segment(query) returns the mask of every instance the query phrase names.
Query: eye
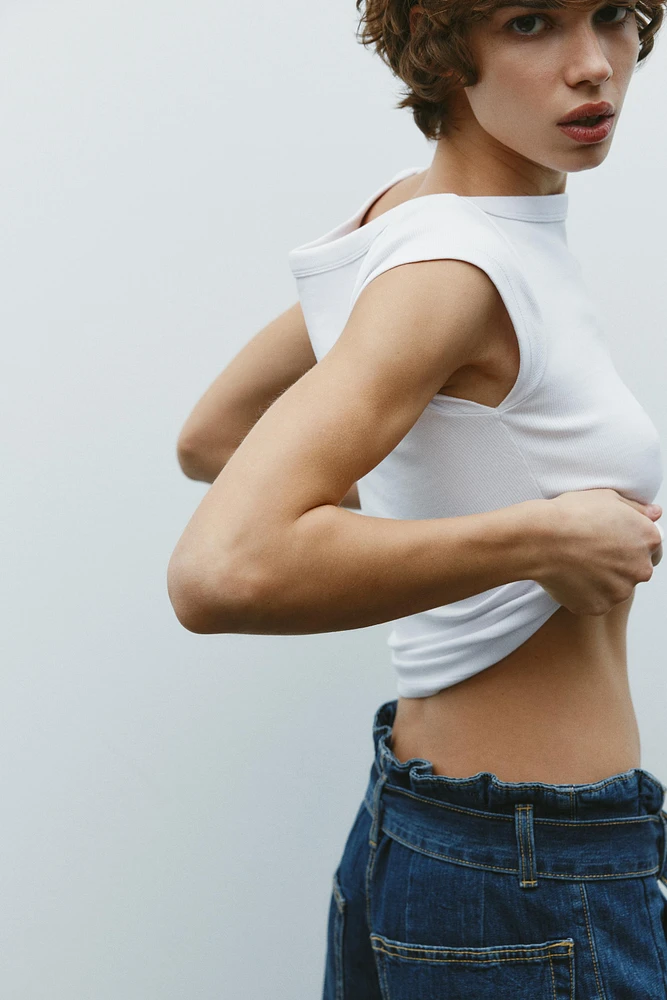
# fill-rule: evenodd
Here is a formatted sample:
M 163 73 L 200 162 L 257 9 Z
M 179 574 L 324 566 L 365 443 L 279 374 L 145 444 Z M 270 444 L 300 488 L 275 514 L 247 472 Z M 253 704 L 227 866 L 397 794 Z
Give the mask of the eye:
M 613 14 L 619 14 L 624 15 L 618 19 L 610 20 L 604 20 L 602 23 L 609 26 L 620 26 L 630 20 L 630 15 L 635 12 L 636 8 L 631 6 L 611 5 L 605 5 L 598 13 L 610 12 Z M 514 24 L 520 25 L 523 22 L 527 22 L 543 21 L 548 24 L 545 18 L 539 15 L 524 15 L 513 19 L 507 23 L 506 28 L 511 29 Z M 523 37 L 534 37 L 545 32 L 515 31 L 510 32 Z
M 605 11 L 623 14 L 624 16 L 618 20 L 606 21 L 603 23 L 613 25 L 622 24 L 630 20 L 630 15 L 635 12 L 636 8 L 632 6 L 606 5 L 600 13 Z
M 509 30 L 514 25 L 522 22 L 541 21 L 546 20 L 538 15 L 523 15 L 509 21 L 506 26 Z M 535 34 L 521 31 L 520 31 L 518 32 L 511 32 L 513 33 L 523 35 L 530 37 Z
M 621 24 L 630 20 L 630 14 L 635 13 L 636 7 L 612 5 L 607 5 L 602 9 L 601 14 L 605 11 L 609 11 L 613 13 L 619 13 L 624 15 L 623 17 L 617 20 L 603 22 L 606 24 Z

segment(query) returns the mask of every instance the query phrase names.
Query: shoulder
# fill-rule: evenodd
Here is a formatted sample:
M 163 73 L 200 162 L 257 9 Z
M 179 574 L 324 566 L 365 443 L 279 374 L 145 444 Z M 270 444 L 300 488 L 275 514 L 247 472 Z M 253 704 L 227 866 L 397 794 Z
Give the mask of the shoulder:
M 360 345 L 364 356 L 370 356 L 371 350 L 382 350 L 413 365 L 425 364 L 429 371 L 439 374 L 441 387 L 458 368 L 475 364 L 486 357 L 499 332 L 504 330 L 508 311 L 497 284 L 489 275 L 489 264 L 478 255 L 464 253 L 459 245 L 456 252 L 430 251 L 421 255 L 378 251 L 373 267 L 366 273 L 355 294 L 346 325 L 350 339 Z
M 453 193 L 419 197 L 387 213 L 384 225 L 375 233 L 366 248 L 354 281 L 349 304 L 349 316 L 355 311 L 360 298 L 366 303 L 359 320 L 380 330 L 397 316 L 427 337 L 443 338 L 451 350 L 453 337 L 459 345 L 454 352 L 463 366 L 484 355 L 496 331 L 513 329 L 522 352 L 523 380 L 529 390 L 539 376 L 545 355 L 542 311 L 522 257 L 512 241 L 494 220 L 477 205 Z
M 469 269 L 472 281 L 476 281 L 481 289 L 490 282 L 502 294 L 519 296 L 523 291 L 520 265 L 511 241 L 486 213 L 477 206 L 455 194 L 444 193 L 419 197 L 402 203 L 385 214 L 384 225 L 380 225 L 366 249 L 357 272 L 350 302 L 350 309 L 363 290 L 379 275 L 400 265 L 438 260 L 460 261 L 474 266 Z M 476 270 L 485 272 L 475 278 L 471 273 Z
M 508 238 L 488 214 L 472 202 L 453 193 L 441 193 L 425 195 L 404 201 L 384 214 L 384 225 L 380 224 L 368 250 L 368 259 L 374 259 L 380 254 L 403 249 L 410 252 L 425 250 L 433 251 L 477 248 L 501 256 L 511 252 L 511 244 Z
M 418 190 L 427 172 L 425 169 L 422 173 L 408 175 L 392 185 L 374 201 L 365 214 L 360 224 L 360 228 L 392 209 L 409 200 L 414 200 L 413 197 Z

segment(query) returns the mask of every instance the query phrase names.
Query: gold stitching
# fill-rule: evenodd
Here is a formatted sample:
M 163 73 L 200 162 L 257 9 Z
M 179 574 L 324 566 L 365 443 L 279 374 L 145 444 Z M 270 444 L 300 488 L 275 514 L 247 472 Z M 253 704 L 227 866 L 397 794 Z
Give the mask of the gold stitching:
M 553 1000 L 557 1000 L 556 988 L 552 956 L 550 953 L 548 957 L 549 959 L 549 964 L 552 982 Z
M 441 964 L 445 964 L 454 962 L 472 964 L 487 961 L 483 959 L 477 959 L 437 958 L 433 959 L 414 957 L 410 957 L 409 960 L 414 961 L 435 962 Z M 529 957 L 502 959 L 497 959 L 491 960 L 498 963 L 515 962 L 519 961 L 523 962 L 532 961 L 543 961 L 550 956 L 527 956 Z M 388 955 L 390 957 L 401 957 L 400 955 L 396 955 L 381 948 L 374 949 L 379 953 Z M 555 957 L 568 957 L 564 954 Z
M 410 842 L 406 840 L 386 826 L 383 827 L 384 832 L 391 838 L 409 848 L 425 855 L 467 866 L 491 871 L 506 872 L 510 874 L 520 874 L 520 869 L 501 866 L 487 865 L 481 862 L 474 862 L 433 851 Z M 609 873 L 585 875 L 566 873 L 559 873 L 537 870 L 536 874 L 545 877 L 576 880 L 616 879 L 635 876 L 645 876 L 657 874 L 660 866 L 655 866 L 650 869 L 631 872 Z
M 553 958 L 570 958 L 570 950 L 553 955 L 549 952 L 542 955 L 521 955 L 511 958 L 497 958 L 482 956 L 481 955 L 471 958 L 454 957 L 450 958 L 429 958 L 410 955 L 406 956 L 373 945 L 374 950 L 382 955 L 387 955 L 391 958 L 406 958 L 411 962 L 436 962 L 443 965 L 452 962 L 470 965 L 477 963 L 492 963 L 501 964 L 505 962 L 542 962 L 548 959 L 550 963 Z M 459 955 L 458 949 L 454 949 Z M 434 951 L 429 954 L 436 954 Z
M 584 886 L 580 884 L 580 891 L 582 898 L 582 906 L 583 906 L 587 932 L 591 953 L 599 997 L 604 1000 L 605 994 L 600 981 L 597 958 L 592 938 L 590 924 L 587 899 Z
M 621 820 L 557 820 L 545 817 L 534 817 L 534 823 L 538 823 L 575 829 L 585 826 L 596 826 L 601 828 L 614 825 L 628 825 L 649 822 L 660 822 L 659 815 L 648 814 L 644 816 L 631 817 Z M 427 798 L 409 791 L 386 783 L 385 790 L 389 790 L 427 804 L 467 815 L 471 815 L 490 820 L 497 820 L 514 823 L 514 816 L 505 814 L 493 814 L 485 811 L 465 808 Z
M 530 868 L 532 873 L 534 869 L 534 863 L 532 849 L 532 837 L 530 833 L 530 822 L 529 818 L 530 814 L 528 810 L 532 811 L 532 805 L 528 805 L 526 813 L 526 820 L 528 841 L 529 859 Z
M 433 952 L 437 953 L 443 951 L 476 955 L 480 953 L 482 958 L 487 958 L 496 954 L 515 952 L 525 952 L 531 955 L 538 951 L 550 952 L 556 949 L 565 949 L 565 954 L 573 950 L 574 942 L 568 939 L 562 939 L 546 943 L 532 944 L 503 945 L 487 948 L 482 947 L 432 946 L 393 941 L 378 933 L 370 933 L 370 940 L 379 942 L 387 948 L 403 951 Z
M 525 858 L 523 844 L 523 835 L 521 811 L 521 806 L 519 806 L 519 818 L 518 822 L 519 834 L 519 846 L 520 850 L 522 867 L 522 871 L 525 870 Z

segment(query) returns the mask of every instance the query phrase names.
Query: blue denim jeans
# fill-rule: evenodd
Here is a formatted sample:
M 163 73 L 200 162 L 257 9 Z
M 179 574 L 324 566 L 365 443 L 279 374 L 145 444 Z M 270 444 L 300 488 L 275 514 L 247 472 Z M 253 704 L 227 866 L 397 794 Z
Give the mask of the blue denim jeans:
M 666 788 L 652 773 L 638 767 L 585 785 L 503 781 L 490 771 L 463 778 L 434 775 L 431 762 L 418 757 L 400 763 L 389 746 L 397 705 L 397 700 L 384 703 L 375 713 L 373 733 L 375 752 L 367 788 L 332 880 L 323 1000 L 667 1000 L 667 897 L 659 883 L 667 884 L 667 814 L 663 810 Z

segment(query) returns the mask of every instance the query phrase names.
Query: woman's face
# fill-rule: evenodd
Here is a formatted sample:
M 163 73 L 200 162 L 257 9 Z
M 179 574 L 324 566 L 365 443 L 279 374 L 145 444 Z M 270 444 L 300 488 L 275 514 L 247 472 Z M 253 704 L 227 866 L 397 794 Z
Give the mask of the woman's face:
M 493 141 L 494 149 L 499 143 L 512 153 L 549 169 L 566 172 L 589 169 L 601 163 L 608 153 L 628 85 L 637 62 L 640 44 L 635 13 L 628 7 L 599 3 L 591 10 L 545 10 L 539 2 L 502 6 L 484 20 L 473 22 L 469 38 L 478 73 L 478 83 L 464 88 L 474 119 Z M 611 102 L 615 111 L 610 134 L 600 141 L 585 143 L 568 136 L 557 125 L 568 113 L 586 102 Z

